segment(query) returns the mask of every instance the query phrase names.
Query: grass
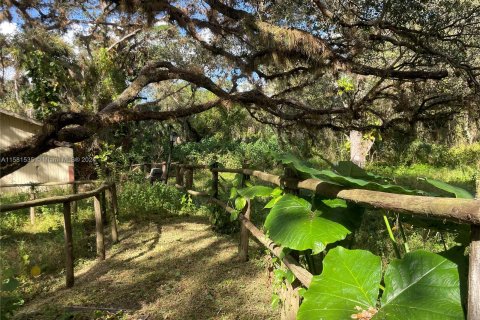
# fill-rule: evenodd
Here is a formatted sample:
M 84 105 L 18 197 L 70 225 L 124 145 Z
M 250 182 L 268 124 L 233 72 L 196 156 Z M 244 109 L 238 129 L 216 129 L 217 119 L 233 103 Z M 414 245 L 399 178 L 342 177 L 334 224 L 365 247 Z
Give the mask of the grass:
M 76 283 L 72 289 L 64 289 L 63 277 L 58 276 L 52 281 L 45 283 L 44 278 L 36 279 L 39 284 L 46 284 L 44 292 L 40 292 L 29 300 L 14 319 L 57 319 L 71 315 L 76 319 L 88 319 L 94 316 L 94 308 L 114 308 L 128 310 L 122 314 L 109 315 L 105 312 L 96 312 L 103 319 L 136 319 L 143 315 L 149 315 L 153 319 L 274 319 L 278 316 L 269 306 L 271 293 L 264 269 L 255 259 L 247 263 L 238 263 L 237 258 L 237 241 L 228 236 L 214 233 L 205 217 L 163 217 L 153 214 L 148 221 L 143 219 L 122 224 L 120 230 L 121 242 L 113 247 L 108 246 L 107 259 L 101 263 L 89 258 L 75 267 Z M 81 312 L 66 312 L 65 307 L 78 306 L 91 307 L 93 311 Z
M 31 273 L 34 268 L 40 268 L 42 278 L 48 279 L 62 275 L 64 271 L 63 264 L 58 262 L 64 260 L 64 251 L 63 218 L 59 205 L 55 205 L 38 208 L 35 224 L 31 226 L 28 214 L 15 212 L 4 214 L 0 217 L 1 233 L 0 257 L 2 270 L 12 269 L 23 284 L 23 297 L 28 300 L 43 290 Z M 76 244 L 75 250 L 76 262 L 80 264 L 83 259 L 92 259 L 95 255 L 95 246 L 93 212 L 89 207 L 89 203 L 84 200 L 79 209 L 78 214 L 73 217 L 72 223 L 74 240 Z

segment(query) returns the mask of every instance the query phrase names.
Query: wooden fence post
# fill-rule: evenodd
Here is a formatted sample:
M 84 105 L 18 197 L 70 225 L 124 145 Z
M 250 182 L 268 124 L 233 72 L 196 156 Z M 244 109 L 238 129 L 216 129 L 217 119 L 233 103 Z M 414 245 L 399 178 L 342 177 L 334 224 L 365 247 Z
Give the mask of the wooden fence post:
M 242 188 L 245 187 L 246 181 L 250 180 L 250 176 L 248 175 L 242 174 L 241 186 Z M 248 164 L 247 160 L 244 160 L 242 164 L 242 169 L 248 169 Z
M 469 261 L 468 288 L 468 301 L 467 320 L 476 320 L 480 319 L 480 225 L 471 225 L 471 237 Z M 477 173 L 477 178 L 476 185 L 477 183 L 476 197 L 477 201 L 480 201 L 480 164 Z
M 188 167 L 185 172 L 186 176 L 185 186 L 187 190 L 191 190 L 193 187 L 193 177 L 194 171 L 192 167 Z
M 299 285 L 290 284 L 287 280 L 283 280 L 285 281 L 285 287 L 282 286 L 281 292 L 280 294 L 282 302 L 281 320 L 293 320 L 297 319 L 297 315 L 300 305 Z
M 470 250 L 469 261 L 468 296 L 468 311 L 467 320 L 475 320 L 480 319 L 480 226 L 472 225 L 471 230 L 471 237 Z
M 73 245 L 72 227 L 71 220 L 71 206 L 70 202 L 64 202 L 63 205 L 64 227 L 65 251 L 65 259 L 66 281 L 66 287 L 69 288 L 74 285 L 74 268 Z
M 29 208 L 30 214 L 30 222 L 32 225 L 35 224 L 35 207 L 31 207 Z M 30 200 L 35 200 L 36 197 L 35 192 L 35 185 L 31 185 L 30 190 Z
M 102 191 L 100 194 L 101 208 L 101 212 L 103 225 L 106 225 L 108 222 L 107 213 L 106 198 L 105 191 Z
M 112 242 L 117 244 L 118 240 L 118 234 L 116 218 L 116 213 L 118 209 L 116 204 L 113 198 L 113 192 L 114 184 L 113 184 L 107 189 L 106 190 L 106 203 L 108 204 L 108 208 L 110 220 L 111 232 Z
M 114 207 L 115 225 L 115 227 L 117 227 L 116 223 L 116 219 L 119 215 L 119 209 L 117 191 L 117 187 L 116 183 L 113 183 L 111 190 L 112 190 L 112 200 Z M 118 238 L 118 230 L 117 233 L 117 241 L 119 241 Z
M 95 213 L 96 231 L 96 240 L 97 258 L 100 260 L 105 260 L 105 255 L 104 236 L 102 216 L 101 200 L 101 196 L 98 192 L 94 197 L 94 209 Z
M 240 261 L 244 262 L 248 261 L 248 253 L 249 235 L 249 231 L 245 226 L 243 221 L 241 221 L 240 239 L 239 250 L 239 257 Z M 246 219 L 250 220 L 251 212 L 251 200 L 247 198 L 247 201 L 243 214 Z
M 248 253 L 249 235 L 249 231 L 245 226 L 243 221 L 241 221 L 240 239 L 239 248 L 239 257 L 240 261 L 244 262 L 248 261 Z M 243 214 L 246 219 L 250 220 L 251 212 L 251 200 L 247 199 L 246 205 L 243 211 Z M 250 178 L 248 175 L 242 174 L 241 187 L 245 187 L 245 182 Z M 241 166 L 245 169 L 247 165 L 245 161 Z
M 290 181 L 288 180 L 292 179 L 296 179 L 298 178 L 296 172 L 292 168 L 288 167 L 284 167 L 284 175 L 283 177 L 285 178 L 284 189 L 285 192 L 288 193 L 296 195 L 300 194 L 299 193 L 299 189 L 291 186 L 291 183 L 289 184 Z
M 167 162 L 165 161 L 164 160 L 161 164 L 162 176 L 162 180 L 164 181 L 168 180 L 167 171 Z
M 176 167 L 176 184 L 180 186 L 183 186 L 183 170 L 181 164 L 177 164 Z
M 212 187 L 213 197 L 218 199 L 219 185 L 219 175 L 218 171 L 212 171 Z M 218 168 L 219 166 L 218 162 L 215 161 L 211 166 L 212 169 Z
M 300 302 L 299 287 L 292 284 L 289 284 L 286 280 L 286 286 L 282 293 L 282 302 L 281 320 L 295 320 L 300 306 Z M 297 179 L 298 177 L 296 173 L 292 168 L 288 167 L 284 167 L 284 176 L 285 180 L 284 185 L 284 191 L 291 194 L 298 195 L 300 190 L 290 185 L 290 179 Z M 299 252 L 293 251 L 289 253 L 293 259 L 298 262 L 299 260 Z
M 72 201 L 71 203 L 72 211 L 73 215 L 77 215 L 78 211 L 78 202 L 76 201 Z M 77 194 L 78 192 L 78 186 L 74 181 L 72 185 L 72 192 L 73 194 Z

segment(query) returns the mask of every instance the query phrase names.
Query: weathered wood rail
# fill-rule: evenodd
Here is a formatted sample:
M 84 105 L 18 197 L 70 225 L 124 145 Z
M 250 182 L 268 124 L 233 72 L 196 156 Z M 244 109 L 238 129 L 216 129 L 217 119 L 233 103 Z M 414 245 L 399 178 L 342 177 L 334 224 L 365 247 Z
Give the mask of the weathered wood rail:
M 232 169 L 218 168 L 217 164 L 212 166 L 200 165 L 176 164 L 176 186 L 183 189 L 191 195 L 205 197 L 208 201 L 218 205 L 231 214 L 235 210 L 218 199 L 218 173 L 236 173 L 241 174 L 245 177 L 255 177 L 261 181 L 282 187 L 288 190 L 308 190 L 326 197 L 343 199 L 365 207 L 415 215 L 429 218 L 452 221 L 461 224 L 467 224 L 472 226 L 469 262 L 468 289 L 468 301 L 467 320 L 480 320 L 480 200 L 405 195 L 351 188 L 347 188 L 316 179 L 299 180 L 250 169 Z M 248 259 L 248 240 L 249 234 L 271 251 L 274 255 L 281 259 L 283 263 L 305 287 L 309 287 L 313 275 L 305 269 L 291 256 L 282 254 L 282 247 L 277 245 L 261 231 L 250 221 L 251 209 L 250 201 L 248 201 L 244 210 L 239 216 L 241 226 L 239 252 L 240 258 L 244 260 Z M 212 195 L 206 192 L 192 190 L 193 184 L 193 170 L 206 170 L 212 171 Z M 296 310 L 295 306 L 286 314 L 282 314 L 282 318 L 289 319 L 295 319 Z M 293 305 L 299 302 L 298 292 L 292 291 L 289 298 L 294 300 Z M 292 300 L 287 302 L 292 304 Z
M 70 185 L 73 194 L 78 193 L 78 186 L 80 185 L 97 183 L 99 181 L 91 180 L 76 180 L 78 181 L 58 182 L 50 182 L 40 183 L 36 182 L 17 184 L 4 184 L 0 185 L 0 189 L 5 188 L 18 188 L 29 187 L 30 200 L 36 200 L 38 190 L 42 187 L 46 188 L 55 186 Z M 30 207 L 30 220 L 31 224 L 35 224 L 35 207 Z M 78 209 L 77 202 L 73 200 L 72 204 L 71 209 L 74 214 L 76 214 Z
M 105 210 L 110 212 L 110 219 L 112 238 L 113 243 L 118 242 L 118 234 L 116 220 L 118 213 L 118 203 L 115 183 L 107 182 L 101 182 L 100 186 L 93 190 L 80 193 L 77 193 L 76 187 L 73 194 L 38 199 L 34 199 L 24 202 L 8 204 L 0 204 L 0 212 L 5 212 L 53 204 L 63 204 L 63 222 L 64 230 L 65 252 L 66 285 L 68 288 L 74 286 L 74 264 L 73 243 L 72 224 L 71 220 L 72 210 L 72 203 L 76 205 L 76 201 L 92 197 L 94 198 L 94 207 L 96 230 L 96 240 L 97 258 L 100 260 L 105 260 L 105 252 L 104 229 L 102 213 Z M 59 182 L 36 184 L 38 186 L 50 186 L 70 184 L 73 186 L 80 184 L 91 183 L 98 183 L 98 181 L 76 181 L 74 182 Z M 107 209 L 107 205 L 103 200 L 106 192 L 109 204 Z M 25 184 L 28 186 L 33 184 Z M 9 184 L 7 187 L 13 186 Z

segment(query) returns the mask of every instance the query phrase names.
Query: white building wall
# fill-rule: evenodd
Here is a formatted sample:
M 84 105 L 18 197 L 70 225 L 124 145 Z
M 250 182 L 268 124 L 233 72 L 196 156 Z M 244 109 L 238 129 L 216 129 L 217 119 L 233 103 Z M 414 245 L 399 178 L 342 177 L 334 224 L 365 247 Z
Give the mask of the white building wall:
M 61 147 L 49 151 L 41 155 L 20 169 L 0 179 L 0 185 L 9 184 L 21 184 L 35 182 L 41 183 L 46 182 L 56 182 L 73 181 L 73 150 L 70 148 Z M 3 149 L 15 143 L 25 139 L 33 135 L 40 130 L 41 125 L 22 119 L 17 118 L 0 112 L 0 149 Z M 16 188 L 0 188 L 1 192 L 17 191 Z

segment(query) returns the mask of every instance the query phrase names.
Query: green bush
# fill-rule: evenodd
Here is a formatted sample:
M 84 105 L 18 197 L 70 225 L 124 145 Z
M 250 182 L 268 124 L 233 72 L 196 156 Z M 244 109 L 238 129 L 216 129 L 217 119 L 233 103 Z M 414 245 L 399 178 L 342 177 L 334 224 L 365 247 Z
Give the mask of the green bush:
M 180 205 L 176 205 L 175 202 L 180 204 L 181 194 L 161 183 L 155 183 L 151 186 L 146 179 L 143 183 L 129 182 L 122 184 L 120 189 L 119 204 L 121 212 L 123 213 L 139 215 L 153 213 L 157 213 L 176 212 L 180 210 Z
M 198 209 L 194 206 L 193 201 L 182 192 L 172 186 L 157 182 L 152 185 L 145 180 L 140 182 L 134 181 L 129 181 L 121 184 L 119 191 L 119 197 L 120 217 L 131 216 L 142 216 L 152 214 L 166 215 L 185 214 L 194 214 Z
M 438 167 L 442 167 L 446 166 L 452 168 L 463 166 L 475 166 L 480 160 L 480 143 L 476 143 L 468 145 L 460 145 L 449 148 L 447 146 L 443 145 L 427 143 L 422 141 L 417 140 L 413 142 L 401 156 L 401 163 L 408 166 L 415 164 L 426 164 Z
M 476 143 L 468 145 L 461 145 L 450 148 L 448 152 L 448 162 L 450 166 L 454 166 L 473 165 L 480 163 L 480 143 Z
M 445 164 L 448 158 L 448 148 L 445 146 L 435 144 L 431 144 L 421 141 L 416 140 L 411 144 L 403 155 L 402 164 L 406 165 L 410 165 L 418 163 L 428 164 L 432 165 L 436 165 L 441 163 Z

